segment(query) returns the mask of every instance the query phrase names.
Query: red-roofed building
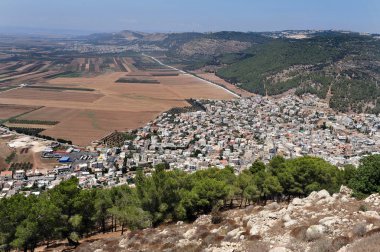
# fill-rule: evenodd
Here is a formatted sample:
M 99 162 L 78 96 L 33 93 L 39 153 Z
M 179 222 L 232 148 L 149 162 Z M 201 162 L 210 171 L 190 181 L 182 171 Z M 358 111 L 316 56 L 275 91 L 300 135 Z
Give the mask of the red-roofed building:
M 11 180 L 13 176 L 13 172 L 11 171 L 2 171 L 0 174 L 0 180 L 6 181 L 7 180 Z

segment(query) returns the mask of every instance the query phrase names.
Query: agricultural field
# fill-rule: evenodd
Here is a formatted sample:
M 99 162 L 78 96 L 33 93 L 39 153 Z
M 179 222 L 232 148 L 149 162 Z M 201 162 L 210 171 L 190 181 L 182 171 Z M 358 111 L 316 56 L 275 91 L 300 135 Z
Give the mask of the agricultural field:
M 12 106 L 9 104 L 18 104 L 20 111 L 14 111 L 2 112 L 4 119 L 13 118 L 6 123 L 9 127 L 22 128 L 26 127 L 43 130 L 37 134 L 68 140 L 83 147 L 117 130 L 122 131 L 141 127 L 161 113 L 177 107 L 184 107 L 189 105 L 186 99 L 233 99 L 234 97 L 229 93 L 215 85 L 208 83 L 189 74 L 185 74 L 160 65 L 150 58 L 144 56 L 110 57 L 104 57 L 78 58 L 64 62 L 62 72 L 34 81 L 26 86 L 16 88 L 0 93 L 0 106 Z M 15 67 L 21 71 L 32 66 L 7 64 L 6 68 Z M 39 109 L 26 110 L 31 107 Z
M 11 104 L 0 104 L 0 120 L 4 120 L 19 115 L 29 112 L 37 108 L 33 106 L 26 106 Z
M 243 97 L 249 97 L 253 95 L 253 93 L 251 93 L 234 85 L 215 75 L 215 73 L 209 73 L 201 71 L 195 71 L 191 73 L 193 73 L 197 76 L 201 78 L 217 84 L 227 88 L 228 89 L 238 94 Z
M 37 89 L 23 88 L 18 89 L 14 89 L 9 91 L 5 93 L 0 93 L 0 99 L 8 99 L 19 100 L 19 99 L 27 101 L 28 100 L 36 100 L 41 101 L 41 97 L 44 100 L 59 101 L 68 101 L 83 102 L 87 103 L 89 102 L 93 102 L 97 100 L 103 96 L 102 94 L 91 93 L 87 92 L 80 92 L 66 91 L 46 89 L 41 88 Z

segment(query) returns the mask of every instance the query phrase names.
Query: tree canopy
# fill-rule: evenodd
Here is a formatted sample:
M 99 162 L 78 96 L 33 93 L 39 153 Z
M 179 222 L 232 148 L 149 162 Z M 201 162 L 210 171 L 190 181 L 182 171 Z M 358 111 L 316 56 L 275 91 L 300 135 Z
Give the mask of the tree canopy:
M 2 249 L 13 249 L 33 250 L 37 245 L 58 239 L 67 239 L 70 244 L 77 245 L 81 237 L 93 232 L 104 232 L 108 230 L 114 230 L 117 225 L 123 229 L 135 230 L 159 225 L 164 222 L 181 221 L 192 221 L 199 215 L 217 211 L 221 208 L 238 207 L 243 207 L 252 203 L 263 204 L 268 200 L 288 200 L 293 197 L 303 197 L 316 190 L 326 189 L 331 193 L 338 191 L 341 184 L 348 185 L 354 189 L 357 195 L 361 196 L 380 191 L 380 155 L 372 155 L 362 159 L 359 167 L 347 166 L 343 169 L 339 169 L 322 159 L 309 156 L 287 160 L 281 157 L 274 157 L 267 165 L 258 160 L 248 169 L 236 174 L 233 168 L 229 167 L 222 169 L 214 168 L 188 173 L 178 170 L 168 170 L 159 165 L 152 173 L 144 173 L 143 169 L 138 170 L 134 179 L 135 187 L 123 186 L 106 189 L 96 189 L 82 190 L 78 185 L 78 179 L 72 178 L 62 182 L 54 188 L 44 192 L 38 197 L 33 195 L 26 197 L 20 194 L 0 200 L 0 242 Z

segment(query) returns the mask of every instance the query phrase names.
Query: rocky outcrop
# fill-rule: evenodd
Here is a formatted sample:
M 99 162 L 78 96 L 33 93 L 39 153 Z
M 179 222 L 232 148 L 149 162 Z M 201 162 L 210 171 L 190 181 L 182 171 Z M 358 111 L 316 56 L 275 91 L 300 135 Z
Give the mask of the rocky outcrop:
M 372 195 L 362 201 L 357 200 L 351 196 L 352 192 L 348 187 L 342 187 L 339 193 L 331 195 L 325 190 L 313 192 L 306 198 L 295 198 L 288 204 L 275 202 L 269 203 L 265 206 L 250 206 L 244 209 L 235 209 L 226 211 L 221 214 L 223 218 L 222 222 L 218 224 L 212 224 L 210 215 L 202 215 L 192 223 L 179 222 L 161 227 L 128 233 L 124 236 L 117 239 L 103 240 L 83 244 L 76 249 L 80 251 L 140 251 L 206 251 L 210 252 L 227 251 L 261 251 L 280 252 L 303 251 L 353 251 L 355 242 L 380 233 L 380 226 L 379 205 L 380 199 L 378 194 Z
M 309 241 L 313 241 L 317 239 L 321 238 L 326 231 L 326 228 L 322 225 L 311 225 L 306 231 L 306 239 Z

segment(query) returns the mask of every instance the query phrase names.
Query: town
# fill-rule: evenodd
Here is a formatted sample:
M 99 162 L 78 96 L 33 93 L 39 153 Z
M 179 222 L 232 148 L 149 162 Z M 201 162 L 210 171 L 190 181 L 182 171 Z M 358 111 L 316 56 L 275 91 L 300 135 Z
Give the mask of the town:
M 0 198 L 8 197 L 18 193 L 39 195 L 42 190 L 52 188 L 64 180 L 74 176 L 79 179 L 79 185 L 83 188 L 110 187 L 128 184 L 134 187 L 133 180 L 137 168 L 143 168 L 147 175 L 156 165 L 164 165 L 166 169 L 179 169 L 190 172 L 211 167 L 223 168 L 230 165 L 237 173 L 250 167 L 257 158 L 267 164 L 276 154 L 288 158 L 293 158 L 308 155 L 322 158 L 339 167 L 351 164 L 357 166 L 364 155 L 380 153 L 380 117 L 372 114 L 350 114 L 338 113 L 329 108 L 326 102 L 312 95 L 297 96 L 289 95 L 274 99 L 257 95 L 228 101 L 214 100 L 198 100 L 193 102 L 191 107 L 174 109 L 162 114 L 142 128 L 128 132 L 114 132 L 107 138 L 102 139 L 85 148 L 39 139 L 45 146 L 40 153 L 41 159 L 57 159 L 57 164 L 44 172 L 37 169 L 27 170 L 23 169 L 2 171 L 0 175 Z M 16 134 L 5 128 L 0 128 L 0 135 Z M 117 139 L 116 143 L 105 139 Z M 9 143 L 10 147 L 18 147 Z

